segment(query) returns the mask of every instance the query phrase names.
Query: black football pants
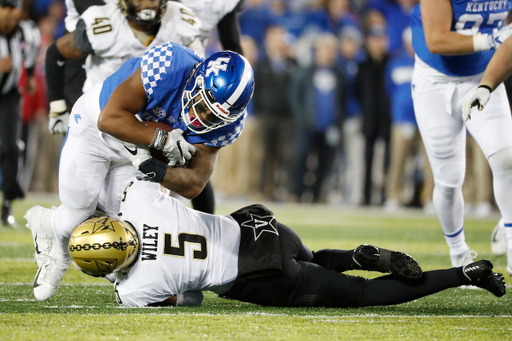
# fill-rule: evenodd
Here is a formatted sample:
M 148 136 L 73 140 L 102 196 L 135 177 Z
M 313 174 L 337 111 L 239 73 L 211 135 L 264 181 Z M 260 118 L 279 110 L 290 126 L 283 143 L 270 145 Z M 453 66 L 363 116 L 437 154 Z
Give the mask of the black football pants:
M 221 296 L 267 306 L 307 307 L 357 307 L 398 304 L 409 301 L 450 288 L 467 284 L 460 268 L 424 272 L 423 276 L 418 280 L 404 280 L 392 275 L 388 275 L 372 279 L 342 274 L 338 272 L 353 268 L 350 257 L 353 250 L 322 250 L 314 254 L 302 243 L 298 235 L 288 227 L 278 222 L 282 263 L 282 272 L 257 279 L 236 279 L 230 290 Z

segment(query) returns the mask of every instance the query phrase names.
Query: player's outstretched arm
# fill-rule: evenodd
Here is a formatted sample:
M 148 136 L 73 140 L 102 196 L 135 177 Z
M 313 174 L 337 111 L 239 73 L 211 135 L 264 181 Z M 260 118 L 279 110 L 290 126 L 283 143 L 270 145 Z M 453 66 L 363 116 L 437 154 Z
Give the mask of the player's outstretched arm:
M 507 39 L 496 52 L 487 67 L 477 89 L 473 90 L 466 98 L 463 104 L 462 115 L 464 122 L 471 118 L 471 108 L 476 106 L 481 111 L 487 104 L 493 91 L 512 74 L 512 39 Z
M 191 199 L 197 196 L 204 189 L 212 174 L 216 163 L 218 151 L 221 149 L 217 147 L 213 147 L 201 144 L 193 144 L 196 148 L 196 152 L 186 167 L 167 167 L 167 171 L 164 178 L 161 182 L 163 186 L 186 198 Z
M 478 32 L 473 35 L 466 35 L 460 34 L 451 30 L 453 12 L 451 0 L 423 0 L 420 5 L 426 43 L 429 50 L 432 54 L 455 55 L 466 54 L 493 49 L 497 49 L 500 45 L 512 32 L 512 27 L 506 26 L 489 34 L 483 34 Z

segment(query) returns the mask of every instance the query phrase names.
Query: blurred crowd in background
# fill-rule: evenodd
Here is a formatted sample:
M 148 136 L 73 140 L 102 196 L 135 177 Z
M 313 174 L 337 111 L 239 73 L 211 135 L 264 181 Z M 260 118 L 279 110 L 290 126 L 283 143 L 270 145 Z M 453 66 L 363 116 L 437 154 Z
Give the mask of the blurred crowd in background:
M 411 82 L 414 60 L 409 24 L 412 8 L 420 2 L 414 0 L 246 0 L 239 17 L 244 55 L 254 67 L 256 89 L 243 134 L 235 144 L 221 150 L 212 182 L 217 198 L 236 198 L 267 201 L 381 206 L 388 211 L 396 211 L 403 207 L 422 207 L 426 213 L 433 214 L 432 197 L 433 179 L 415 120 L 411 94 Z M 23 0 L 24 17 L 35 21 L 40 31 L 42 44 L 36 69 L 37 91 L 31 94 L 23 93 L 23 140 L 19 144 L 24 156 L 20 182 L 25 190 L 36 192 L 57 192 L 58 159 L 63 138 L 50 135 L 47 126 L 47 108 L 44 77 L 44 60 L 47 47 L 64 32 L 65 4 L 60 0 Z M 482 217 L 493 212 L 491 177 L 487 162 L 474 141 L 469 137 L 465 197 L 467 211 Z M 211 36 L 207 55 L 220 49 L 217 37 Z

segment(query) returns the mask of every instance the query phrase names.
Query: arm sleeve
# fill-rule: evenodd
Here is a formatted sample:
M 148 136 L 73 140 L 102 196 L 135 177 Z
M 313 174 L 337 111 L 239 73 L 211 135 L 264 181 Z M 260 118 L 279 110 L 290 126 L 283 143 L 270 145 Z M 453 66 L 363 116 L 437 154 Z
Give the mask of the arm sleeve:
M 94 51 L 92 46 L 87 35 L 87 28 L 85 23 L 83 19 L 79 19 L 77 23 L 75 32 L 73 37 L 75 46 L 80 50 L 85 53 L 88 54 L 92 54 Z
M 238 53 L 243 55 L 242 48 L 240 42 L 240 29 L 237 16 L 236 10 L 236 9 L 229 13 L 220 20 L 218 24 L 218 28 L 219 38 L 221 43 L 224 50 L 230 50 Z
M 65 59 L 61 54 L 58 49 L 55 42 L 47 49 L 45 66 L 46 70 L 47 96 L 49 102 L 66 98 L 64 97 L 64 63 Z

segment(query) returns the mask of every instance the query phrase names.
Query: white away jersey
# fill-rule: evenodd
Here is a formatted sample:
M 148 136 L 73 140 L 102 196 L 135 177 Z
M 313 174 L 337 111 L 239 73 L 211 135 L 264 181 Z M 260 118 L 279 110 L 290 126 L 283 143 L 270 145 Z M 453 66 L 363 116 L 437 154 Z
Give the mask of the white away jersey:
M 220 20 L 227 14 L 233 11 L 240 1 L 241 0 L 180 0 L 181 3 L 193 10 L 201 22 L 200 35 L 200 39 L 205 47 L 212 30 L 216 27 Z
M 121 304 L 132 306 L 142 306 L 162 301 L 172 296 L 189 291 L 225 289 L 237 276 L 238 268 L 238 255 L 240 240 L 240 227 L 233 218 L 207 214 L 190 209 L 161 190 L 159 184 L 135 180 L 125 191 L 121 205 L 121 219 L 129 222 L 137 229 L 141 248 L 139 258 L 126 274 L 117 273 L 116 295 Z
M 196 43 L 201 24 L 190 9 L 179 3 L 168 1 L 166 10 L 162 18 L 161 25 L 153 41 L 146 46 L 139 41 L 130 27 L 128 21 L 119 7 L 113 4 L 101 6 L 93 6 L 87 9 L 81 17 L 86 25 L 85 32 L 93 53 L 88 56 L 86 63 L 87 78 L 83 89 L 84 93 L 95 85 L 102 82 L 113 73 L 127 60 L 133 57 L 142 56 L 146 49 L 168 42 L 176 42 L 188 47 L 189 46 L 197 48 L 200 44 Z M 204 51 L 196 51 L 204 56 Z

